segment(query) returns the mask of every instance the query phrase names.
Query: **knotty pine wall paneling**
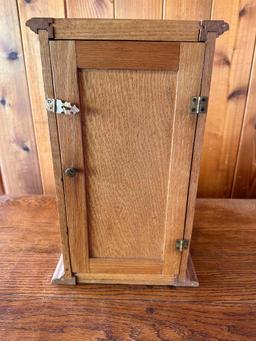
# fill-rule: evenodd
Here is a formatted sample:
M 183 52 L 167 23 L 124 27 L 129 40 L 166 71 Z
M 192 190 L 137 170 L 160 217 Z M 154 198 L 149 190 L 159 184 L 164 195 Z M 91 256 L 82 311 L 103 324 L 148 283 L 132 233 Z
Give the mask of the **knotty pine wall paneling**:
M 5 189 L 7 193 L 17 194 L 38 193 L 54 194 L 54 183 L 46 114 L 39 57 L 38 43 L 32 32 L 25 27 L 25 21 L 32 16 L 101 18 L 135 18 L 188 20 L 211 19 L 224 19 L 230 23 L 230 31 L 217 40 L 217 47 L 215 57 L 210 100 L 205 133 L 198 195 L 202 197 L 256 197 L 255 175 L 255 143 L 254 130 L 255 123 L 254 100 L 255 66 L 252 70 L 253 53 L 255 45 L 256 19 L 256 0 L 229 0 L 225 1 L 201 0 L 139 0 L 86 0 L 35 0 L 31 1 L 11 0 L 7 2 L 2 1 L 1 32 L 1 68 L 0 118 L 2 129 L 0 140 L 0 165 Z M 23 59 L 23 48 L 26 66 Z
M 0 172 L 0 195 L 3 195 L 5 192 L 2 180 L 1 170 Z
M 243 198 L 245 197 L 250 198 L 255 198 L 256 190 L 256 48 L 254 48 L 254 58 L 247 100 L 245 114 L 240 142 L 238 157 L 237 157 L 235 174 L 233 183 L 233 187 L 232 196 L 236 198 Z
M 164 19 L 175 20 L 193 20 L 210 19 L 211 14 L 212 2 L 214 0 L 182 0 L 184 1 L 176 0 L 164 0 L 164 8 L 163 12 L 164 16 Z
M 31 105 L 36 140 L 38 151 L 38 155 L 44 194 L 55 194 L 55 187 L 49 136 L 47 117 L 47 113 L 45 107 L 45 99 L 41 67 L 39 45 L 38 37 L 30 30 L 25 25 L 26 21 L 32 17 L 65 17 L 64 2 L 63 0 L 43 0 L 29 1 L 19 0 L 17 1 L 20 18 L 20 22 L 26 66 Z
M 1 128 L 0 139 L 0 162 L 3 181 L 6 193 L 19 195 L 24 194 L 42 193 L 41 179 L 34 133 L 26 76 L 26 73 L 23 56 L 23 49 L 21 39 L 18 14 L 15 0 L 1 1 L 0 38 L 0 124 Z
M 66 6 L 67 18 L 113 18 L 114 8 L 114 0 L 103 0 L 99 1 L 91 0 L 83 1 L 85 0 L 66 0 Z
M 201 166 L 198 195 L 201 197 L 230 197 L 231 193 L 243 121 L 253 57 L 256 29 L 256 0 L 230 0 L 228 1 L 214 1 L 212 11 L 212 19 L 217 19 L 222 18 L 230 24 L 230 30 L 222 37 L 216 41 L 216 48 L 211 88 L 209 107 L 207 117 L 202 159 Z M 245 161 L 249 167 L 251 155 L 247 155 Z M 244 131 L 243 137 L 248 134 Z M 251 196 L 247 192 L 245 196 Z M 256 190 L 253 195 L 256 197 Z
M 115 18 L 120 19 L 161 19 L 163 14 L 163 1 L 165 0 L 142 0 L 138 1 L 134 0 L 115 0 Z

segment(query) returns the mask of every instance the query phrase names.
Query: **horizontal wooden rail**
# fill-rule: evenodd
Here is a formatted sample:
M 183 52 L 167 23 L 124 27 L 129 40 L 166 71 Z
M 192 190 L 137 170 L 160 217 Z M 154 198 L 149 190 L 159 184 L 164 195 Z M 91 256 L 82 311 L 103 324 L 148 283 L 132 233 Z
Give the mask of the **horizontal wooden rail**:
M 101 40 L 129 40 L 152 41 L 185 41 L 190 42 L 207 41 L 208 32 L 215 32 L 217 37 L 229 29 L 229 24 L 221 20 L 203 20 L 199 21 L 165 20 L 117 19 L 64 19 L 42 18 L 31 18 L 25 24 L 37 34 L 40 30 L 44 30 L 48 31 L 48 35 L 50 39 Z

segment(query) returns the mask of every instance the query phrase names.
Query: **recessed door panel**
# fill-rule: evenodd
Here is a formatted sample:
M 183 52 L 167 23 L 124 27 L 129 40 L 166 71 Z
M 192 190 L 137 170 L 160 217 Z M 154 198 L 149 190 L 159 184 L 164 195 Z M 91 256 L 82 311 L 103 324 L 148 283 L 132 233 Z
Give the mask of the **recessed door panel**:
M 104 70 L 80 70 L 79 75 L 82 125 L 86 174 L 87 207 L 90 257 L 127 258 L 162 259 L 163 253 L 168 176 L 172 138 L 172 131 L 176 90 L 176 73 L 170 71 Z

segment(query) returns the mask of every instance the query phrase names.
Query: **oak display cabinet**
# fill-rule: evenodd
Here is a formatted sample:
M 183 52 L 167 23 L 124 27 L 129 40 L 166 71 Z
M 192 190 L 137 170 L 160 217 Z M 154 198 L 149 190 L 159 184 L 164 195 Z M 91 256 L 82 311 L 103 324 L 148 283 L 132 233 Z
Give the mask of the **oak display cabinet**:
M 31 18 L 26 24 L 39 35 L 43 75 L 55 177 L 62 246 L 62 254 L 53 277 L 53 282 L 66 284 L 85 283 L 116 283 L 185 286 L 199 286 L 189 253 L 199 169 L 199 162 L 205 121 L 216 38 L 229 28 L 225 21 L 187 21 Z

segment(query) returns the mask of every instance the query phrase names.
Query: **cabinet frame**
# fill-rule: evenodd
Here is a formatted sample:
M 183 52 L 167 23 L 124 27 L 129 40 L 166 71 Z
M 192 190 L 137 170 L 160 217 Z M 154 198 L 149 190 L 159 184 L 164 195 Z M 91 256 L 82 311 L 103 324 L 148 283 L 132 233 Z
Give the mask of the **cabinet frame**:
M 216 38 L 228 29 L 228 24 L 223 21 L 200 21 L 123 20 L 101 19 L 63 19 L 41 18 L 32 18 L 26 24 L 39 35 L 40 47 L 45 93 L 46 98 L 55 98 L 51 60 L 50 45 L 52 40 L 102 40 L 123 40 L 167 42 L 190 42 L 205 44 L 203 68 L 199 95 L 208 97 L 209 93 L 215 44 Z M 54 169 L 62 248 L 62 254 L 53 277 L 53 283 L 75 284 L 76 282 L 83 283 L 117 283 L 140 284 L 154 284 L 180 286 L 198 286 L 198 282 L 188 247 L 181 252 L 180 269 L 177 278 L 173 278 L 163 275 L 156 280 L 155 276 L 148 274 L 139 275 L 141 278 L 134 281 L 131 274 L 130 279 L 120 274 L 109 274 L 99 275 L 95 280 L 95 273 L 92 277 L 78 273 L 74 275 L 72 270 L 68 232 L 68 227 L 61 159 L 61 153 L 56 114 L 48 112 L 48 118 Z M 191 163 L 184 233 L 183 238 L 191 241 L 194 211 L 197 189 L 200 159 L 206 115 L 198 114 L 196 118 L 196 125 Z

